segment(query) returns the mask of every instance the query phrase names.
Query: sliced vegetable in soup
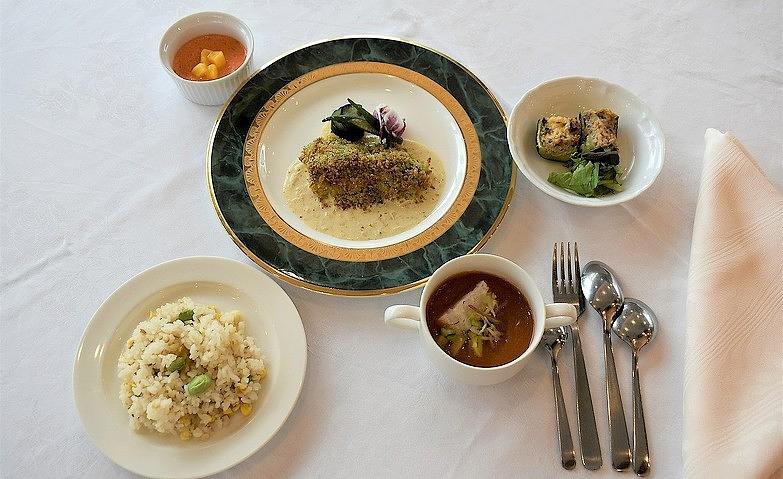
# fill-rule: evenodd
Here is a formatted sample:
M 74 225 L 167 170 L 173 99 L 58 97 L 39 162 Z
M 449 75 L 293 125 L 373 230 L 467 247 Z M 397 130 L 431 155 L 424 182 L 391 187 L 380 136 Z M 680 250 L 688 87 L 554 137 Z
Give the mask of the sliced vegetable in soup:
M 430 297 L 426 305 L 426 314 L 429 331 L 438 344 L 447 354 L 464 363 L 480 367 L 494 367 L 513 361 L 527 349 L 532 338 L 533 324 L 532 312 L 524 295 L 513 285 L 500 277 L 480 272 L 467 272 L 448 278 Z

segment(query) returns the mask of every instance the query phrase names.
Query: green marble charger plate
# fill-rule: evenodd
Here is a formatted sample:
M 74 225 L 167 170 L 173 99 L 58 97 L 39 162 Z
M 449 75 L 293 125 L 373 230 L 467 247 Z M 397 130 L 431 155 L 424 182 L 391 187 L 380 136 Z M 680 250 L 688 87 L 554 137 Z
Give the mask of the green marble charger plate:
M 401 40 L 376 37 L 352 37 L 311 44 L 276 59 L 255 73 L 236 93 L 221 112 L 213 130 L 207 157 L 207 178 L 213 204 L 226 231 L 245 254 L 264 269 L 286 282 L 317 292 L 349 296 L 367 296 L 399 292 L 423 284 L 436 269 L 450 259 L 479 250 L 499 226 L 512 197 L 516 173 L 506 139 L 505 114 L 492 93 L 468 69 L 441 53 Z M 447 179 L 441 203 L 427 219 L 409 232 L 376 241 L 345 241 L 312 231 L 289 212 L 279 194 L 285 167 L 297 155 L 292 148 L 301 148 L 313 135 L 311 129 L 321 130 L 312 115 L 326 116 L 337 105 L 335 98 L 347 93 L 372 98 L 373 94 L 407 115 L 410 133 L 418 140 L 423 134 L 445 161 Z

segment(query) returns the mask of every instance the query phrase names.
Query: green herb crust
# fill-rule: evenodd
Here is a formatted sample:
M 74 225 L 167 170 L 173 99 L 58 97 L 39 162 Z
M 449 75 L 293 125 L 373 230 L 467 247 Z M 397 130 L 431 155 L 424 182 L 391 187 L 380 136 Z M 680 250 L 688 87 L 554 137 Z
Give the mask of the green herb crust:
M 432 187 L 430 161 L 419 161 L 401 146 L 387 148 L 375 141 L 352 142 L 336 137 L 323 138 L 319 137 L 303 148 L 299 158 L 309 171 L 311 189 L 325 206 L 332 204 L 343 209 L 354 208 L 365 209 L 373 205 L 396 199 L 409 199 L 420 200 L 425 190 Z

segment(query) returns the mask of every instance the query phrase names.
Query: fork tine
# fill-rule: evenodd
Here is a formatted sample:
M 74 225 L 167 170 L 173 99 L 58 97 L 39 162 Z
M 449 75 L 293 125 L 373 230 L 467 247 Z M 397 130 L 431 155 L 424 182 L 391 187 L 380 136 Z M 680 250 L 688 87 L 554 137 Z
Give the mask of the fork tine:
M 570 242 L 567 242 L 567 274 L 568 280 L 566 293 L 572 293 L 575 291 L 573 282 L 572 271 L 572 267 Z
M 575 289 L 581 300 L 582 296 L 581 283 L 581 270 L 579 261 L 578 250 L 578 245 L 575 241 L 574 248 L 574 266 L 576 278 Z
M 567 292 L 566 287 L 565 278 L 565 274 L 564 251 L 564 246 L 563 242 L 560 242 L 560 274 L 559 276 L 561 288 L 561 292 Z
M 558 288 L 557 279 L 557 244 L 555 241 L 554 246 L 552 264 L 552 289 L 553 293 L 559 292 Z
M 579 260 L 577 243 L 575 242 L 574 250 L 575 254 L 575 263 L 576 285 L 576 291 L 578 299 L 579 307 L 579 311 L 580 315 L 585 309 L 586 299 L 583 294 L 581 284 L 581 270 Z

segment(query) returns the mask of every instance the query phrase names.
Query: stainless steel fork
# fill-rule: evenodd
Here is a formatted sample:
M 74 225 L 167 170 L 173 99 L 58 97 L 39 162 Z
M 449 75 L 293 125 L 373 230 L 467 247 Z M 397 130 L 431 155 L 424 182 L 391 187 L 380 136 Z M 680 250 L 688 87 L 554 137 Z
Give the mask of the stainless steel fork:
M 570 328 L 569 332 L 572 339 L 574 355 L 575 380 L 577 400 L 577 420 L 582 462 L 585 468 L 589 470 L 598 470 L 602 465 L 601 451 L 588 379 L 580 339 L 578 325 L 576 321 Z M 558 255 L 558 244 L 554 244 L 552 263 L 552 282 L 553 300 L 557 303 L 569 303 L 574 305 L 580 315 L 585 311 L 585 300 L 581 290 L 581 272 L 579 261 L 577 243 L 574 243 L 574 259 L 572 263 L 570 241 L 564 249 L 564 243 L 560 241 L 560 250 Z M 560 265 L 558 275 L 558 257 Z M 567 264 L 565 259 L 567 253 Z

